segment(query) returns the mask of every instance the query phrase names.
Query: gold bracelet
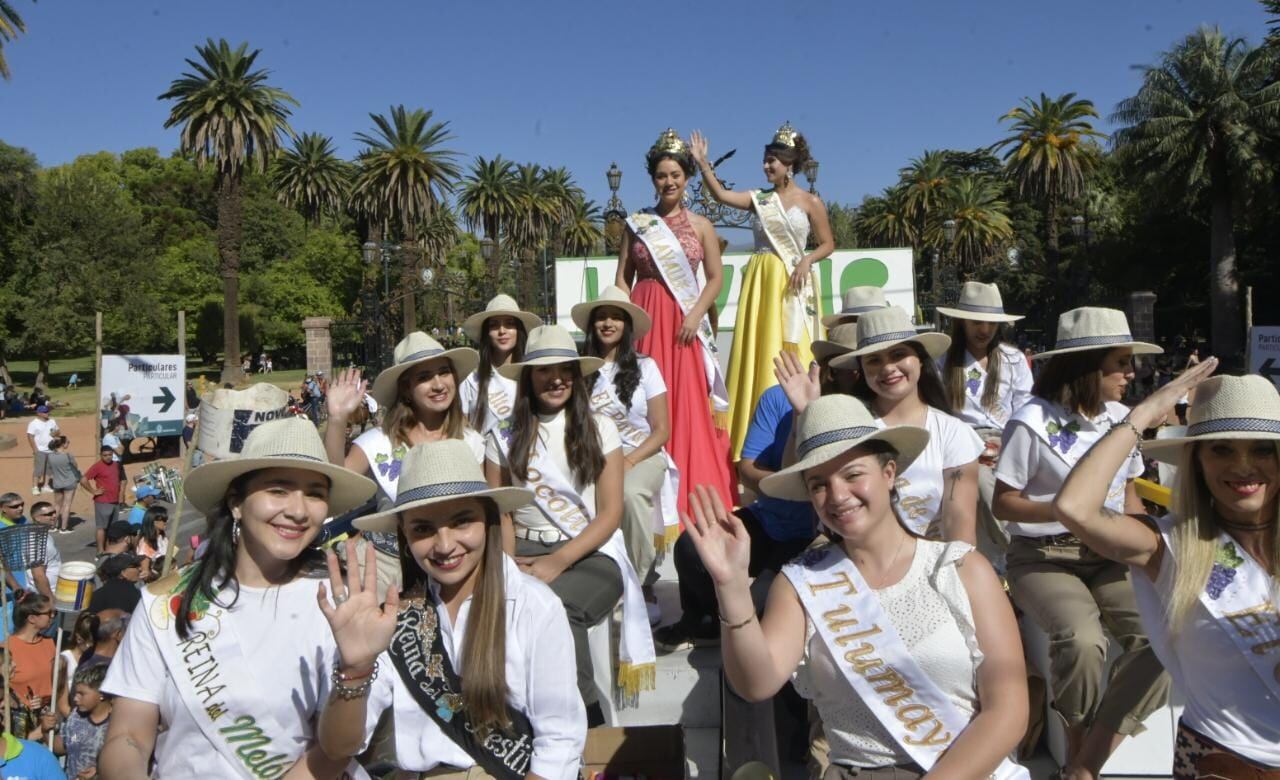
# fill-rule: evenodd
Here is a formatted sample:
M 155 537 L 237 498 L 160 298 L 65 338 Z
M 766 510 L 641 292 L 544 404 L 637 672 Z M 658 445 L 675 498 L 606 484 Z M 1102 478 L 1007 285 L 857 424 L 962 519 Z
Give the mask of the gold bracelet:
M 1135 446 L 1140 455 L 1142 453 L 1143 435 L 1127 417 L 1112 426 L 1111 430 L 1115 430 L 1117 427 L 1122 426 L 1126 427 L 1134 433 L 1136 439 Z
M 754 612 L 746 619 L 737 623 L 731 623 L 725 619 L 722 615 L 718 615 L 719 620 L 726 630 L 732 631 L 744 627 L 757 617 Z

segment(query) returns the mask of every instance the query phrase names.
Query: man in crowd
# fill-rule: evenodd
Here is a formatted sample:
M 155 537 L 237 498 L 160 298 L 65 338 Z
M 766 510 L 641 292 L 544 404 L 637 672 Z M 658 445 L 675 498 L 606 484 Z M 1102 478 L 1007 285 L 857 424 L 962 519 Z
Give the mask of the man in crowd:
M 26 433 L 33 455 L 33 481 L 32 494 L 37 495 L 43 492 L 53 492 L 52 486 L 47 484 L 47 461 L 50 441 L 59 431 L 57 422 L 50 417 L 48 405 L 41 404 L 35 408 L 36 418 L 29 422 Z
M 141 528 L 146 512 L 158 499 L 161 492 L 156 488 L 148 484 L 143 484 L 136 489 L 136 502 L 129 512 L 128 522 L 137 529 Z
M 121 499 L 123 466 L 115 460 L 115 454 L 112 448 L 104 443 L 100 450 L 100 458 L 82 476 L 81 485 L 93 495 L 95 532 L 97 548 L 99 555 L 105 550 L 106 530 L 115 518 Z
M 122 642 L 130 619 L 130 614 L 118 608 L 106 608 L 99 612 L 99 625 L 94 637 L 96 641 L 93 654 L 86 659 L 81 660 L 78 668 L 87 668 L 100 664 L 108 664 L 112 661 Z
M 46 534 L 45 563 L 32 567 L 26 577 L 28 584 L 43 595 L 51 599 L 54 597 L 53 591 L 62 563 L 61 555 L 54 542 L 51 534 Z M 31 508 L 31 520 L 38 524 L 52 528 L 57 522 L 57 511 L 53 504 L 44 501 L 34 502 Z
M 89 608 L 91 612 L 100 613 L 106 610 L 117 609 L 131 614 L 140 599 L 138 584 L 141 574 L 141 557 L 127 552 L 113 555 L 104 559 L 99 566 L 98 572 L 103 584 L 92 595 Z

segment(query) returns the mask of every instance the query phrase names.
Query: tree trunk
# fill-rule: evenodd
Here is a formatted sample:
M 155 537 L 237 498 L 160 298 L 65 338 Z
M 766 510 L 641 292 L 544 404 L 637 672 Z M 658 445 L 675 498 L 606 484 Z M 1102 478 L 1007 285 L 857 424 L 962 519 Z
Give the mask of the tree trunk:
M 496 295 L 499 286 L 502 258 L 500 237 L 501 233 L 500 221 L 495 220 L 490 224 L 486 225 L 486 235 L 493 243 L 493 257 L 488 263 L 488 270 L 490 290 L 486 293 L 490 296 Z
M 1233 214 L 1231 185 L 1225 162 L 1220 155 L 1212 155 L 1210 162 L 1211 184 L 1211 233 L 1210 248 L 1211 344 L 1212 354 L 1219 357 L 1227 367 L 1238 363 L 1244 349 L 1244 336 L 1240 313 L 1238 281 L 1236 277 L 1236 248 L 1233 229 Z
M 1046 267 L 1048 282 L 1044 303 L 1045 320 L 1044 325 L 1046 334 L 1056 334 L 1056 322 L 1062 298 L 1060 287 L 1061 276 L 1060 269 L 1061 254 L 1057 228 L 1058 212 L 1058 195 L 1052 191 L 1047 195 L 1045 216 L 1046 222 Z
M 239 178 L 233 174 L 221 177 L 218 195 L 218 215 L 217 240 L 224 294 L 223 317 L 223 333 L 224 337 L 223 364 L 220 382 L 237 384 L 245 379 L 241 364 L 240 335 L 238 301 L 238 279 L 240 260 L 239 254 L 242 229 L 242 209 Z
M 47 394 L 50 390 L 48 382 L 50 373 L 49 357 L 48 353 L 43 351 L 38 355 L 37 366 L 37 370 L 33 384 L 33 388 L 43 388 Z
M 416 276 L 417 244 L 416 240 L 410 239 L 404 242 L 401 253 L 402 266 L 401 271 L 401 294 L 403 319 L 401 338 L 418 329 L 415 287 L 417 281 Z M 405 237 L 413 236 L 406 228 Z

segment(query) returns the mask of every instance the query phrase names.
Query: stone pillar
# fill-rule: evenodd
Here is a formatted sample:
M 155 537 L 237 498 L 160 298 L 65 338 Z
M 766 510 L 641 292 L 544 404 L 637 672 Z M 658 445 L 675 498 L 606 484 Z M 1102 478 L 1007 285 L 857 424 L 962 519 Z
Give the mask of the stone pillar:
M 1151 343 L 1156 343 L 1154 322 L 1154 308 L 1157 297 L 1152 291 L 1139 291 L 1129 294 L 1128 315 L 1131 333 L 1135 340 Z
M 333 318 L 325 317 L 311 317 L 304 319 L 302 325 L 305 331 L 306 353 L 306 368 L 308 373 L 323 372 L 327 375 L 331 374 L 332 368 L 332 352 L 330 328 Z

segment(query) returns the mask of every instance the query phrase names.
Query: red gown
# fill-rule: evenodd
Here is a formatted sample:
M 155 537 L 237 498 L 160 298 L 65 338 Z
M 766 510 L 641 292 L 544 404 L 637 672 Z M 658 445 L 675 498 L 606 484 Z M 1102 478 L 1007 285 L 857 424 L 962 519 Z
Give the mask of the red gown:
M 702 356 L 703 344 L 698 340 L 687 346 L 677 344 L 677 335 L 685 317 L 680 306 L 669 290 L 644 243 L 632 235 L 629 254 L 636 272 L 631 297 L 633 303 L 643 308 L 653 320 L 652 328 L 637 344 L 637 350 L 655 360 L 666 383 L 671 433 L 665 449 L 675 462 L 680 475 L 677 503 L 682 516 L 687 515 L 689 491 L 696 485 L 708 485 L 717 490 L 726 507 L 736 507 L 738 496 L 729 458 L 728 432 L 715 426 L 710 401 L 710 393 Z M 683 209 L 663 218 L 677 236 L 694 272 L 705 257 L 702 245 Z

